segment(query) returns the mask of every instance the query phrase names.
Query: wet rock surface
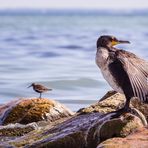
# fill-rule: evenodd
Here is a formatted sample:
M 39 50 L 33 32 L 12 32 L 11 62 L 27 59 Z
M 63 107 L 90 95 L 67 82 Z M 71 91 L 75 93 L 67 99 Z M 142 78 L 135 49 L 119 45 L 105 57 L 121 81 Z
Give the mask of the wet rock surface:
M 131 101 L 132 106 L 137 109 L 141 112 L 144 113 L 142 114 L 146 117 L 147 123 L 148 121 L 148 104 L 144 103 L 140 101 L 136 98 L 133 98 Z
M 38 125 L 35 123 L 33 123 L 25 125 L 20 124 L 16 123 L 17 124 L 10 124 L 6 126 L 0 126 L 0 137 L 3 136 L 21 136 L 29 132 L 38 128 Z
M 143 127 L 142 123 L 139 118 L 137 120 L 137 117 L 133 115 L 129 114 L 125 115 L 125 117 L 120 117 L 122 118 L 110 120 L 106 115 L 102 115 L 99 113 L 90 113 L 83 115 L 75 116 L 61 123 L 54 127 L 49 126 L 43 127 L 37 130 L 33 131 L 22 137 L 18 138 L 18 137 L 13 140 L 4 142 L 0 145 L 2 146 L 13 147 L 21 147 L 25 146 L 30 147 L 43 147 L 58 148 L 62 147 L 63 148 L 76 148 L 74 147 L 82 148 L 86 147 L 87 148 L 95 148 L 97 145 L 99 143 L 106 139 L 111 138 L 115 136 L 124 136 L 128 135 L 133 132 L 137 129 Z M 107 132 L 111 132 L 109 136 L 108 136 Z M 117 127 L 116 130 L 113 130 L 113 128 Z
M 1 125 L 6 125 L 10 123 L 17 123 L 26 124 L 43 120 L 47 120 L 52 122 L 58 119 L 65 117 L 69 117 L 69 116 L 73 115 L 73 112 L 71 111 L 63 105 L 53 100 L 45 99 L 44 98 L 40 99 L 36 98 L 31 98 L 33 99 L 20 99 L 7 104 L 0 107 L 0 121 Z
M 86 108 L 80 109 L 78 112 L 78 113 L 83 114 L 91 112 L 95 112 L 106 113 L 117 110 L 118 109 L 123 107 L 125 102 L 125 96 L 122 94 L 118 93 L 114 91 L 110 91 L 106 93 L 105 96 L 100 99 L 97 103 L 93 104 Z M 148 104 L 144 103 L 142 103 L 142 102 L 137 99 L 139 98 L 132 98 L 130 105 L 131 108 L 135 108 L 141 112 L 146 118 L 146 119 L 148 123 Z
M 128 113 L 124 115 L 120 117 L 122 118 L 113 119 L 105 122 L 102 126 L 99 132 L 99 133 L 101 140 L 102 141 L 103 141 L 110 138 L 115 137 L 125 137 L 131 133 L 136 129 L 144 127 L 143 126 L 143 124 L 141 120 L 137 117 L 131 114 Z
M 134 133 L 130 135 L 125 138 L 114 138 L 107 140 L 100 144 L 99 144 L 97 148 L 147 148 L 148 146 L 148 129 L 146 128 L 142 128 L 138 130 Z
M 120 94 L 121 93 L 117 93 L 114 91 L 109 91 L 105 96 L 100 99 L 100 101 L 96 102 L 98 103 L 93 104 L 86 108 L 82 109 L 79 110 L 78 113 L 83 114 L 87 113 L 94 112 L 106 113 L 114 111 L 120 108 L 124 105 L 125 99 L 124 95 Z
M 0 143 L 0 147 L 8 147 L 41 148 L 47 148 L 45 147 L 54 148 L 97 148 L 95 147 L 102 148 L 113 148 L 111 147 L 106 147 L 111 143 L 104 143 L 115 137 L 123 140 L 132 134 L 133 135 L 138 133 L 136 133 L 139 129 L 143 129 L 148 130 L 143 127 L 147 125 L 145 115 L 138 110 L 133 108 L 134 111 L 130 113 L 126 113 L 117 118 L 112 119 L 112 115 L 115 113 L 110 113 L 108 112 L 116 110 L 124 105 L 124 96 L 118 93 L 114 92 L 110 92 L 105 95 L 101 101 L 86 108 L 82 109 L 78 112 L 74 114 L 68 110 L 67 116 L 61 116 L 52 122 L 50 120 L 42 120 L 35 123 L 37 128 L 31 130 L 26 132 L 21 135 L 17 134 L 7 134 L 9 133 L 2 134 L 3 139 Z M 144 144 L 148 142 L 148 139 L 144 139 Z M 29 124 L 25 124 L 23 128 L 27 125 L 29 128 Z M 128 148 L 132 148 L 130 144 Z M 141 137 L 145 136 L 141 134 Z M 121 147 L 122 144 L 119 143 Z M 139 140 L 140 143 L 140 137 Z M 140 131 L 139 134 L 140 136 Z M 141 147 L 136 147 L 139 148 Z

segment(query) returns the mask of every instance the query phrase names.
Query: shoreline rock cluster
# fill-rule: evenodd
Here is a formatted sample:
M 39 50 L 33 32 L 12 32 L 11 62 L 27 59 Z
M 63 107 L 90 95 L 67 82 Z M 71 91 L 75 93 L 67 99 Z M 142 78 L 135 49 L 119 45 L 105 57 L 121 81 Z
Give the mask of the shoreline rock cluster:
M 131 102 L 132 112 L 123 114 L 119 118 L 115 118 L 111 119 L 111 112 L 116 110 L 122 107 L 125 99 L 123 95 L 120 94 L 113 91 L 110 91 L 98 102 L 95 103 L 86 108 L 81 109 L 75 113 L 70 110 L 63 105 L 56 101 L 42 98 L 42 99 L 35 98 L 27 99 L 22 99 L 16 100 L 7 104 L 0 106 L 0 147 L 5 148 L 11 147 L 12 148 L 18 147 L 19 148 L 47 148 L 45 147 L 52 148 L 136 148 L 148 148 L 148 128 L 147 124 L 148 120 L 148 104 L 143 104 L 135 98 Z

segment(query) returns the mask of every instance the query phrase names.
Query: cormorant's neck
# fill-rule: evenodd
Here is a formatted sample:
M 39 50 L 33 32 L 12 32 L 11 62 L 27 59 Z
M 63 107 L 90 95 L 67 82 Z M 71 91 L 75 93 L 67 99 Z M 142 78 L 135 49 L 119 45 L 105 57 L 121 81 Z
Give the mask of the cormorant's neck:
M 103 46 L 99 46 L 98 49 L 100 48 L 104 48 L 108 50 L 110 52 L 112 52 L 118 50 L 117 48 L 113 47 Z

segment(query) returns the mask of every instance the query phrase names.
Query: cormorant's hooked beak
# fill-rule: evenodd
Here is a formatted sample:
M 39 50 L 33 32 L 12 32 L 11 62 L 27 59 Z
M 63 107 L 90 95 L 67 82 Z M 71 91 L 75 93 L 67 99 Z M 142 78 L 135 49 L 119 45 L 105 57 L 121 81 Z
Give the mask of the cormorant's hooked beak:
M 125 44 L 123 43 L 127 44 L 131 44 L 130 43 L 129 41 L 118 40 L 118 44 Z
M 122 40 L 118 40 L 116 41 L 112 41 L 112 46 L 119 44 L 131 44 L 129 43 L 131 42 Z

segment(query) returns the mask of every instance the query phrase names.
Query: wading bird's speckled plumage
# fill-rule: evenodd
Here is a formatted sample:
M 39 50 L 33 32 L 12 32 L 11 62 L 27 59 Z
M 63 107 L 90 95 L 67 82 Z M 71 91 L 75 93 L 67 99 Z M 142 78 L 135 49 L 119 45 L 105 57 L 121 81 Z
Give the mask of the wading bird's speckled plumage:
M 41 94 L 48 91 L 49 91 L 53 90 L 45 87 L 45 86 L 38 84 L 33 83 L 28 87 L 33 87 L 33 90 L 39 93 L 40 93 L 39 99 L 40 97 L 41 99 Z

